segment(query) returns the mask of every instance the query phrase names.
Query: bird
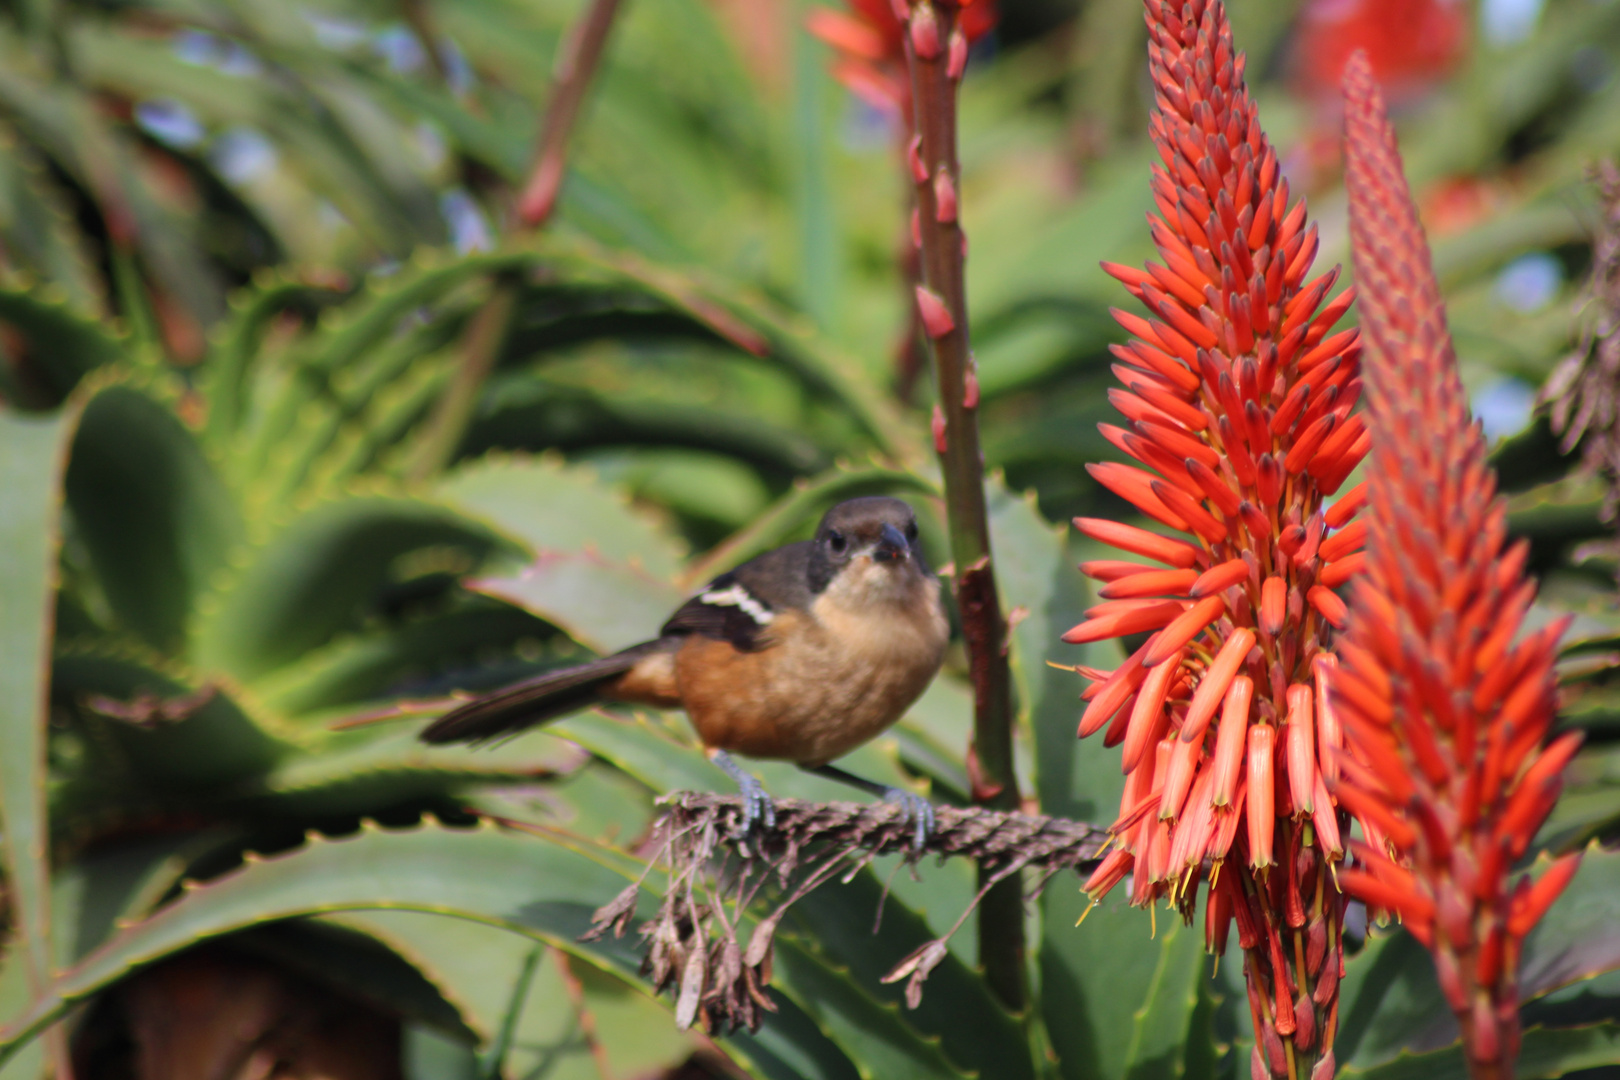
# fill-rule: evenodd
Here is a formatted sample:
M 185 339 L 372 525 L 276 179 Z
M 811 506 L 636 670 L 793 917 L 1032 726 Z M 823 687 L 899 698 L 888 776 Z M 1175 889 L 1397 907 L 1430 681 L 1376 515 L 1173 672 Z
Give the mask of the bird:
M 831 763 L 890 727 L 924 691 L 941 667 L 950 632 L 939 581 L 924 558 L 913 508 L 898 498 L 871 495 L 839 502 L 824 514 L 812 538 L 770 550 L 713 579 L 671 615 L 653 639 L 592 661 L 528 678 L 467 702 L 433 721 L 418 736 L 427 743 L 477 742 L 510 735 L 597 703 L 618 702 L 684 709 L 708 757 L 737 784 L 743 797 L 743 831 L 775 824 L 775 806 L 761 783 L 732 757 L 786 761 L 899 804 L 914 826 L 914 842 L 920 850 L 933 826 L 933 807 L 923 796 L 854 776 Z

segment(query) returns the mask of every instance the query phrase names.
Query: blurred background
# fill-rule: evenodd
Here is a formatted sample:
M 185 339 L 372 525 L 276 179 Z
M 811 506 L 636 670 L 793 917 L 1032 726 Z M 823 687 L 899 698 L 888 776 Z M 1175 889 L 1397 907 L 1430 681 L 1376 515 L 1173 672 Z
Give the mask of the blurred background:
M 0 6 L 0 400 L 32 417 L 84 410 L 65 440 L 66 476 L 39 504 L 66 507 L 53 624 L 22 626 L 0 651 L 45 639 L 52 652 L 48 778 L 36 792 L 56 871 L 57 959 L 137 956 L 121 924 L 257 853 L 295 851 L 308 831 L 352 837 L 366 820 L 443 830 L 436 883 L 456 880 L 455 841 L 480 813 L 636 858 L 658 792 L 725 783 L 695 752 L 679 718 L 585 719 L 489 752 L 417 749 L 412 732 L 443 698 L 638 640 L 705 577 L 805 530 L 838 497 L 889 490 L 917 500 L 935 564 L 946 561 L 928 433 L 931 386 L 907 318 L 908 193 L 886 1 L 625 0 L 575 130 L 556 216 L 538 233 L 516 219 L 561 41 L 586 7 L 575 0 L 16 0 Z M 1620 831 L 1613 484 L 1596 449 L 1617 444 L 1612 368 L 1560 366 L 1612 330 L 1613 278 L 1589 286 L 1596 242 L 1620 225 L 1592 170 L 1620 153 L 1620 0 L 1230 0 L 1229 11 L 1264 125 L 1321 233 L 1320 269 L 1348 260 L 1336 79 L 1351 51 L 1366 48 L 1395 105 L 1408 172 L 1425 216 L 1469 393 L 1545 585 L 1540 618 L 1574 611 L 1563 715 L 1591 738 L 1541 847 L 1567 847 Z M 1093 820 L 1110 817 L 1121 777 L 1072 735 L 1078 685 L 1042 662 L 1112 664 L 1112 648 L 1055 645 L 1087 600 L 1072 564 L 1085 553 L 1054 526 L 1075 514 L 1130 516 L 1083 468 L 1109 456 L 1111 308 L 1129 299 L 1097 263 L 1149 259 L 1146 42 L 1137 0 L 974 0 L 981 25 L 960 102 L 968 292 L 1004 599 L 1015 610 L 1022 769 L 1033 808 Z M 243 1015 L 266 1017 L 249 1044 L 295 1029 L 329 1058 L 269 1051 L 264 1076 L 667 1076 L 880 1074 L 817 1002 L 882 992 L 854 976 L 786 1007 L 820 1037 L 821 1073 L 781 1048 L 680 1035 L 622 971 L 581 961 L 558 926 L 535 953 L 499 931 L 412 912 L 362 912 L 282 923 L 269 900 L 247 931 L 126 980 L 110 960 L 76 1012 L 71 1043 L 38 1042 L 2 1074 L 31 1080 L 72 1057 L 81 1078 L 189 1076 L 180 1060 L 233 1060 Z M 1003 1076 L 1214 1075 L 1239 1063 L 1236 983 L 1211 991 L 1193 930 L 1140 942 L 1139 913 L 1114 912 L 1134 948 L 1068 932 L 1080 903 L 1066 884 L 1031 923 L 1045 994 L 1047 1054 L 1004 1067 L 947 1042 L 953 1065 Z M 857 770 L 962 800 L 969 697 L 956 655 L 948 674 Z M 1448 1013 L 1421 1005 L 1426 959 L 1390 950 L 1340 1061 L 1368 1072 L 1449 1042 Z M 947 927 L 971 894 L 971 867 L 941 867 L 893 886 L 917 926 Z M 46 901 L 7 880 L 12 947 L 0 983 L 7 1017 L 30 997 L 19 956 Z M 1565 1004 L 1582 1023 L 1620 1016 L 1620 983 Z M 1160 1042 L 1111 1033 L 1162 997 Z M 865 945 L 801 926 L 833 959 L 859 970 Z M 778 794 L 843 797 L 786 771 L 766 776 Z M 1169 959 L 1191 980 L 1175 994 L 1149 976 Z M 0 719 L 0 738 L 34 738 L 26 715 Z M 951 945 L 964 970 L 974 954 L 971 925 Z M 242 929 L 222 914 L 195 935 Z M 951 1018 L 913 1021 L 936 1040 Z M 1557 426 L 1537 396 L 1563 403 Z

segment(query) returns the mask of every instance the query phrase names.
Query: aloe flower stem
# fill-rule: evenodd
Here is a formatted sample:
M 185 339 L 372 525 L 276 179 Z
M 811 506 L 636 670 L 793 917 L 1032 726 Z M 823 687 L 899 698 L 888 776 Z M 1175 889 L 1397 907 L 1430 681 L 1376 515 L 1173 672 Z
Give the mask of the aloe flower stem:
M 553 213 L 565 172 L 568 141 L 619 10 L 622 0 L 594 0 L 560 45 L 553 75 L 553 89 L 542 124 L 533 169 L 517 204 L 517 220 L 530 229 L 542 228 Z M 426 424 L 407 470 L 409 478 L 418 482 L 450 464 L 476 408 L 478 396 L 498 358 L 516 316 L 522 281 L 511 274 L 496 277 L 488 299 L 470 320 L 460 345 L 461 361 Z
M 621 0 L 593 0 L 583 17 L 572 27 L 561 45 L 553 73 L 553 92 L 546 112 L 531 174 L 518 203 L 519 218 L 527 227 L 538 228 L 547 221 L 554 209 L 565 171 L 567 144 L 585 95 L 590 85 L 621 4 Z
M 942 465 L 956 585 L 975 694 L 975 723 L 970 759 L 975 804 L 1004 808 L 1017 807 L 1019 796 L 1013 768 L 1009 668 L 1002 646 L 1006 633 L 992 564 L 977 417 L 979 393 L 969 343 L 964 279 L 965 235 L 960 224 L 956 96 L 966 62 L 967 36 L 960 24 L 961 6 L 953 0 L 919 0 L 908 8 L 906 46 L 911 71 L 916 133 L 908 155 L 916 190 L 916 237 L 921 251 L 922 277 L 914 300 L 933 354 L 938 393 L 933 434 Z M 980 914 L 980 959 L 992 988 L 1009 1006 L 1020 1007 L 1024 999 L 1021 884 L 1012 876 L 987 895 Z

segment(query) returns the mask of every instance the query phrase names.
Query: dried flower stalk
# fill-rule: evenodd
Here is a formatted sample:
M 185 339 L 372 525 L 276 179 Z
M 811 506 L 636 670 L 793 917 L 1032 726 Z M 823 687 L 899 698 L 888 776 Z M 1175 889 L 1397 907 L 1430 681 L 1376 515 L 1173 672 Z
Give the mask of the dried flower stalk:
M 1595 179 L 1599 189 L 1602 218 L 1594 242 L 1593 260 L 1582 339 L 1576 350 L 1550 375 L 1540 397 L 1555 430 L 1562 437 L 1561 450 L 1567 454 L 1580 447 L 1585 465 L 1608 483 L 1602 511 L 1607 520 L 1615 520 L 1620 511 L 1620 165 L 1605 161 L 1597 167 Z
M 658 990 L 676 989 L 676 1020 L 683 1029 L 698 1021 L 709 1031 L 757 1027 L 773 1005 L 765 993 L 770 977 L 774 933 L 790 906 L 833 877 L 849 878 L 881 854 L 900 854 L 913 864 L 926 855 L 972 858 L 988 872 L 986 884 L 949 933 L 906 956 L 883 981 L 906 981 L 906 1000 L 913 1009 L 920 1003 L 923 982 L 946 954 L 948 940 L 992 887 L 1031 865 L 1043 868 L 1035 893 L 1058 871 L 1092 866 L 1107 836 L 1091 824 L 977 808 L 939 807 L 924 849 L 916 850 L 912 826 L 902 809 L 888 804 L 830 803 L 777 800 L 775 826 L 744 835 L 742 800 L 737 796 L 678 791 L 660 801 L 671 807 L 654 826 L 662 863 L 669 869 L 668 885 L 657 915 L 638 929 L 649 945 L 643 968 Z M 622 937 L 631 922 L 642 885 L 638 881 L 596 913 L 586 941 L 611 933 Z M 770 911 L 740 943 L 744 911 L 769 891 Z
M 1496 490 L 1481 429 L 1470 418 L 1427 244 L 1403 173 L 1392 127 L 1365 57 L 1358 54 L 1346 69 L 1346 151 L 1352 245 L 1362 304 L 1373 450 L 1368 469 L 1368 570 L 1355 584 L 1353 615 L 1331 692 L 1347 741 L 1333 790 L 1359 816 L 1368 841 L 1352 845 L 1357 865 L 1339 874 L 1344 889 L 1396 915 L 1434 954 L 1439 984 L 1460 1022 L 1473 1076 L 1511 1078 L 1519 1041 L 1517 971 L 1520 943 L 1574 875 L 1579 854 L 1562 858 L 1536 881 L 1510 874 L 1554 804 L 1581 733 L 1568 732 L 1545 746 L 1555 714 L 1553 660 L 1566 620 L 1516 638 L 1536 589 L 1523 575 L 1528 542 L 1507 545 L 1505 503 Z

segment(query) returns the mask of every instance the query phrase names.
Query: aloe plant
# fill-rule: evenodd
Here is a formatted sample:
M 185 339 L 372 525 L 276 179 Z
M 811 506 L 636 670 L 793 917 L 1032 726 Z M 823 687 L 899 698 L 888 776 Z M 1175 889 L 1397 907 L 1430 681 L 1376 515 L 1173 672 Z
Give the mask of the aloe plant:
M 584 714 L 516 743 L 477 752 L 420 748 L 413 730 L 447 696 L 639 639 L 688 588 L 809 526 L 822 506 L 850 494 L 891 490 L 919 505 L 929 550 L 943 561 L 948 539 L 924 411 L 889 397 L 890 344 L 904 317 L 890 253 L 903 197 L 890 155 L 796 29 L 773 71 L 753 68 L 735 16 L 695 0 L 626 4 L 580 118 L 554 219 L 541 240 L 508 237 L 557 46 L 578 6 L 471 2 L 365 7 L 320 5 L 28 5 L 0 16 L 0 352 L 0 635 L 0 803 L 8 945 L 0 971 L 0 1073 L 35 1080 L 74 1045 L 89 1076 L 109 1067 L 123 1007 L 174 958 L 244 958 L 398 1025 L 411 1076 L 635 1075 L 676 1065 L 723 1068 L 641 983 L 632 941 L 580 944 L 590 913 L 643 873 L 656 794 L 722 784 L 676 716 Z M 1114 284 L 1097 266 L 1148 255 L 1139 4 L 1092 0 L 1073 39 L 1031 35 L 1010 5 L 999 54 L 975 53 L 961 91 L 960 193 L 973 248 L 965 268 L 986 460 L 991 540 L 1008 630 L 1019 788 L 1045 812 L 1107 824 L 1124 779 L 1102 747 L 1074 740 L 1079 685 L 1063 666 L 1114 667 L 1116 646 L 1056 643 L 1095 601 L 1071 564 L 1105 555 L 1047 520 L 1125 512 L 1082 468 L 1102 457 Z M 778 949 L 773 1014 L 759 1031 L 717 1034 L 717 1046 L 750 1076 L 1101 1077 L 1226 1076 L 1250 1059 L 1240 957 L 1206 958 L 1198 931 L 1107 902 L 1088 916 L 1074 881 L 1054 881 L 1029 916 L 1030 1004 L 1010 1014 L 975 968 L 975 927 L 958 934 L 915 1011 L 879 976 L 949 926 L 973 896 L 971 867 L 881 864 L 796 906 Z M 1614 6 L 1550 0 L 1533 30 L 1513 42 L 1476 41 L 1459 68 L 1400 117 L 1417 195 L 1453 212 L 1433 245 L 1468 389 L 1538 384 L 1573 342 L 1590 158 L 1615 153 L 1613 84 L 1590 76 L 1620 56 Z M 1573 612 L 1561 723 L 1588 732 L 1564 796 L 1531 854 L 1614 840 L 1613 569 L 1587 541 L 1609 535 L 1604 491 L 1539 419 L 1492 455 L 1544 589 L 1533 619 Z M 1599 847 L 1525 947 L 1523 1076 L 1615 1063 L 1614 855 Z M 1455 1028 L 1422 948 L 1397 927 L 1351 928 L 1335 1053 L 1346 1075 L 1462 1074 Z M 958 665 L 853 769 L 965 803 L 972 700 Z M 1315 122 L 1286 79 L 1285 9 L 1240 5 L 1233 15 L 1257 103 L 1281 146 Z M 486 382 L 460 388 L 469 324 L 499 283 L 515 283 L 513 315 Z M 771 790 L 818 800 L 843 794 L 789 768 L 762 768 Z M 473 403 L 448 433 L 431 421 L 453 391 Z M 1543 276 L 1538 307 L 1510 288 L 1527 267 Z M 1338 199 L 1330 169 L 1312 206 Z

